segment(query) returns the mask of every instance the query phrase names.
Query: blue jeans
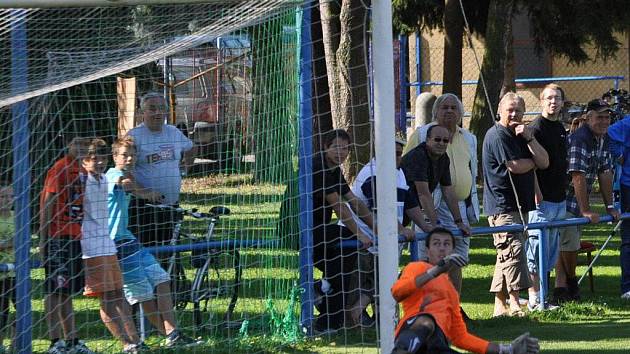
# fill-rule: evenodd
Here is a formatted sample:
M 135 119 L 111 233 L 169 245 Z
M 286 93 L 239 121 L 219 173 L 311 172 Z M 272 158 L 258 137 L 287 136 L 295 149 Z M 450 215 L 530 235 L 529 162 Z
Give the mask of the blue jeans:
M 630 220 L 623 220 L 621 228 L 621 247 L 620 251 L 621 277 L 621 289 L 622 295 L 630 290 Z M 623 184 L 620 185 L 621 197 L 621 206 L 622 212 L 630 212 L 630 187 Z
M 542 201 L 535 210 L 529 212 L 529 219 L 528 223 L 534 223 L 558 220 L 564 219 L 566 212 L 566 202 L 553 203 L 555 202 Z M 537 229 L 532 229 L 528 231 L 528 236 L 526 248 L 527 263 L 529 272 L 538 275 L 539 260 L 540 236 L 543 230 Z M 545 242 L 546 250 L 544 257 L 547 272 L 554 268 L 559 254 L 559 228 L 553 228 L 547 229 Z

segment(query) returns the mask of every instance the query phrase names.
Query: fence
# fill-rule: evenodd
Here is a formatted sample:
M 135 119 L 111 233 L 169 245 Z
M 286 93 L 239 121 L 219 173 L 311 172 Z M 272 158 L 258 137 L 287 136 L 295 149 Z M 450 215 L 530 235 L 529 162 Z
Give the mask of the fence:
M 528 114 L 537 114 L 539 105 L 538 95 L 542 87 L 548 82 L 559 82 L 563 87 L 569 101 L 583 103 L 600 96 L 611 88 L 629 88 L 627 79 L 628 48 L 621 48 L 617 57 L 606 62 L 595 60 L 581 66 L 571 65 L 561 58 L 552 58 L 543 53 L 542 59 L 529 55 L 520 59 L 520 65 L 535 65 L 544 68 L 544 73 L 537 70 L 524 70 L 516 73 L 517 92 L 525 98 Z M 443 56 L 442 36 L 435 33 L 417 33 L 412 36 L 399 35 L 400 57 L 397 69 L 401 84 L 399 88 L 399 107 L 403 108 L 398 111 L 398 127 L 404 132 L 407 119 L 407 111 L 405 107 L 411 106 L 411 112 L 415 111 L 415 99 L 409 100 L 409 88 L 415 88 L 416 96 L 425 91 L 440 95 L 438 87 L 442 85 L 441 61 Z M 463 73 L 463 83 L 462 101 L 469 117 L 471 111 L 479 72 L 475 64 L 472 48 L 466 47 L 463 51 L 462 67 Z M 474 46 L 479 56 L 484 54 L 483 44 L 475 40 Z M 524 46 L 522 50 L 532 51 L 532 47 Z M 595 55 L 594 51 L 589 50 L 589 54 Z M 527 75 L 531 72 L 537 76 Z
M 573 218 L 548 222 L 538 223 L 532 223 L 525 225 L 521 224 L 517 224 L 494 227 L 478 227 L 472 228 L 471 235 L 490 235 L 494 233 L 511 232 L 525 232 L 531 229 L 538 229 L 542 230 L 541 237 L 545 238 L 549 229 L 554 228 L 561 228 L 570 226 L 589 225 L 591 221 L 587 218 L 584 217 L 580 218 Z M 539 254 L 540 274 L 545 274 L 550 270 L 550 265 L 548 265 L 544 256 L 547 252 L 546 247 L 546 242 L 540 242 L 539 247 Z M 540 277 L 540 298 L 542 304 L 546 302 L 548 285 L 546 277 Z M 610 215 L 601 216 L 599 223 L 617 223 L 630 218 L 630 213 L 625 213 L 620 216 L 619 221 L 615 221 Z M 411 259 L 418 261 L 417 248 L 414 242 L 420 242 L 426 238 L 426 233 L 419 233 L 413 243 Z M 342 241 L 342 247 L 355 248 L 359 247 L 358 241 Z M 398 242 L 403 243 L 409 242 L 402 237 L 399 237 Z M 461 232 L 455 232 L 455 234 L 461 236 Z M 415 254 L 413 250 L 416 250 Z

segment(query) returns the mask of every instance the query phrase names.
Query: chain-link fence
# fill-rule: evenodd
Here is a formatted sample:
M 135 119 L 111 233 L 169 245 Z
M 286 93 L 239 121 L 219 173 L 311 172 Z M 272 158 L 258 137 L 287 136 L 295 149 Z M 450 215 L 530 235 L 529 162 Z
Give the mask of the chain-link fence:
M 618 41 L 623 44 L 615 57 L 605 61 L 596 58 L 596 49 L 590 48 L 586 50 L 591 60 L 581 65 L 572 64 L 565 58 L 553 57 L 544 51 L 538 56 L 530 39 L 519 39 L 515 34 L 514 49 L 514 69 L 517 92 L 525 98 L 527 115 L 532 117 L 540 111 L 539 93 L 547 83 L 554 82 L 562 86 L 566 93 L 568 101 L 578 104 L 584 104 L 592 99 L 600 97 L 610 89 L 629 89 L 630 52 L 628 35 L 619 35 Z M 425 32 L 400 38 L 408 47 L 407 67 L 398 66 L 398 70 L 404 70 L 402 84 L 408 87 L 406 100 L 407 112 L 414 112 L 416 96 L 423 92 L 430 92 L 439 96 L 442 92 L 444 49 L 444 37 L 442 32 Z M 473 105 L 479 72 L 484 53 L 484 44 L 473 38 L 473 47 L 465 46 L 462 53 L 462 99 L 466 112 L 463 126 L 468 126 Z M 413 113 L 407 115 L 413 121 Z

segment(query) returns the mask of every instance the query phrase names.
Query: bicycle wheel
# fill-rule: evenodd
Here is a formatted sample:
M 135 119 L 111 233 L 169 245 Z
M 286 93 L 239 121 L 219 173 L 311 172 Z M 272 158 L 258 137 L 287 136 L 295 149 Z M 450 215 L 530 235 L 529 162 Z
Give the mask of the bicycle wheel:
M 171 263 L 169 266 L 168 272 L 171 279 L 171 290 L 173 305 L 177 310 L 183 310 L 191 300 L 191 286 L 190 282 L 185 275 L 185 270 L 180 259 L 175 254 L 175 262 Z
M 238 294 L 241 281 L 242 271 L 240 260 L 240 255 L 238 250 L 228 250 L 210 249 L 207 255 L 207 258 L 203 266 L 197 270 L 192 287 L 192 300 L 194 307 L 193 316 L 194 322 L 198 329 L 214 325 L 224 325 L 227 327 L 240 327 L 240 322 L 234 321 L 233 314 L 236 303 L 238 299 Z M 220 312 L 221 308 L 227 306 L 223 323 L 212 323 L 211 317 L 210 313 Z

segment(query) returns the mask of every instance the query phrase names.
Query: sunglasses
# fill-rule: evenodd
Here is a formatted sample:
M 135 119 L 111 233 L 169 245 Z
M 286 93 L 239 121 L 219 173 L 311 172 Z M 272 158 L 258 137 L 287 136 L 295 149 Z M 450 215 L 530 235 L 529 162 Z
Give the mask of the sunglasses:
M 433 141 L 437 143 L 443 142 L 441 143 L 448 144 L 450 141 L 450 139 L 446 138 L 442 138 L 437 137 L 433 138 Z

